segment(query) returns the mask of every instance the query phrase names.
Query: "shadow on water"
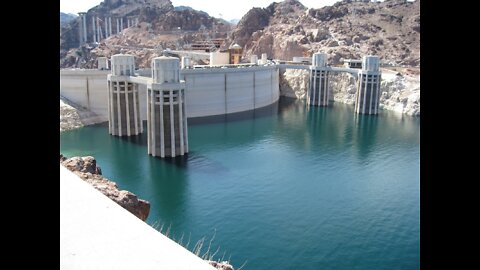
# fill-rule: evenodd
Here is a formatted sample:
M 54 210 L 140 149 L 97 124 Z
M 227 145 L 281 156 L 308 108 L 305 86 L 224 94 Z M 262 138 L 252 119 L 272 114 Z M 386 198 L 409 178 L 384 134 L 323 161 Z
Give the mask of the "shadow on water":
M 256 109 L 243 112 L 233 113 L 220 115 L 200 117 L 188 118 L 188 125 L 192 125 L 213 124 L 231 122 L 249 120 L 276 115 L 279 111 L 279 103 L 282 101 L 278 101 L 268 106 Z
M 174 165 L 181 168 L 187 168 L 189 156 L 190 156 L 189 153 L 184 154 L 186 155 L 181 156 L 171 157 L 167 157 L 163 158 L 164 161 L 172 165 Z M 154 157 L 159 159 L 161 159 L 158 157 Z
M 188 118 L 188 127 L 193 126 L 209 124 L 232 123 L 240 121 L 257 119 L 276 115 L 289 108 L 287 105 L 293 105 L 296 99 L 280 98 L 280 100 L 268 106 L 267 106 L 253 110 L 242 112 L 228 114 L 211 116 Z M 135 136 L 129 136 L 117 137 L 129 143 L 139 144 L 137 145 L 147 146 L 148 142 L 147 129 L 147 120 L 142 121 L 143 127 L 143 133 Z M 171 161 L 177 164 L 182 165 L 185 161 L 183 158 L 182 161 L 173 160 Z M 108 122 L 102 124 L 102 127 L 108 127 Z
M 286 111 L 291 110 L 297 103 L 301 103 L 304 102 L 300 100 L 295 98 L 284 97 L 280 97 L 278 104 L 279 104 L 278 109 L 278 113 L 281 114 L 285 112 Z
M 203 153 L 206 151 L 216 151 L 220 149 L 225 149 L 253 145 L 269 137 L 275 129 L 276 121 L 280 110 L 285 102 L 281 98 L 280 101 L 268 106 L 251 111 L 218 116 L 195 118 L 189 119 L 189 141 L 191 141 L 190 148 L 191 153 L 199 152 Z M 287 103 L 292 103 L 292 101 L 287 101 Z
M 364 159 L 368 158 L 368 156 L 374 149 L 377 139 L 378 122 L 382 120 L 380 115 L 375 115 L 354 114 L 354 121 L 355 127 L 354 132 L 354 138 L 353 142 L 355 147 L 358 151 L 360 158 Z
M 182 166 L 187 166 L 183 163 L 182 158 L 166 159 L 162 159 L 151 157 L 147 161 L 149 174 L 148 177 L 152 192 L 153 198 L 151 198 L 153 206 L 151 210 L 157 212 L 153 216 L 159 216 L 163 217 L 163 220 L 151 220 L 151 222 L 162 222 L 168 224 L 174 222 L 178 224 L 182 224 L 185 217 L 185 213 L 187 198 L 186 192 L 188 188 L 188 184 L 186 172 Z
M 122 136 L 117 138 L 119 138 L 124 141 L 135 144 L 143 146 L 147 146 L 148 142 L 147 131 L 147 121 L 145 120 L 143 121 L 142 122 L 143 128 L 143 132 L 137 135 L 133 136 Z

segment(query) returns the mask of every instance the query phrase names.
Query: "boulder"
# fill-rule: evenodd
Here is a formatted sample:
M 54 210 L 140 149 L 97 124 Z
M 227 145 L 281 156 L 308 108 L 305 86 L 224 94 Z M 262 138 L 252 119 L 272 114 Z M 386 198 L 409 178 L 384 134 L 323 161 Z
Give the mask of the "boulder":
M 212 261 L 208 260 L 207 262 L 214 267 L 219 270 L 234 270 L 233 266 L 230 263 L 226 261 L 216 262 L 218 261 Z
M 115 182 L 109 180 L 101 175 L 101 169 L 97 165 L 95 158 L 91 156 L 66 158 L 60 153 L 60 163 L 68 169 L 80 177 L 80 178 L 88 183 L 118 204 L 145 222 L 148 217 L 150 209 L 150 204 L 148 201 L 140 199 L 134 194 L 125 190 L 119 190 Z

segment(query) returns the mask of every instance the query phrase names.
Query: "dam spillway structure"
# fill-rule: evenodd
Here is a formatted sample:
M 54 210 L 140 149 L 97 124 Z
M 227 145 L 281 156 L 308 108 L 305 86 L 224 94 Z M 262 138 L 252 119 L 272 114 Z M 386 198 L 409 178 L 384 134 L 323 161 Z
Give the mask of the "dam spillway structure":
M 119 54 L 111 56 L 111 74 L 109 74 L 107 78 L 108 82 L 108 108 L 109 134 L 117 136 L 130 136 L 137 135 L 143 132 L 142 122 L 140 118 L 139 106 L 138 85 L 130 82 L 130 76 L 134 76 L 134 56 L 125 54 Z
M 148 145 L 148 154 L 161 157 L 161 158 L 170 157 L 182 156 L 188 153 L 188 137 L 187 120 L 185 96 L 185 81 L 180 80 L 180 63 L 179 58 L 162 56 L 153 59 L 152 64 L 152 81 L 147 83 L 147 113 Z
M 355 113 L 360 114 L 367 114 L 374 115 L 378 114 L 381 75 L 379 68 L 379 60 L 378 56 L 368 56 L 364 56 L 362 60 L 362 69 L 358 72 L 357 87 L 355 107 Z
M 328 82 L 328 78 L 329 72 L 327 68 L 327 54 L 321 53 L 314 53 L 312 57 L 312 64 L 310 67 L 310 82 L 309 87 L 307 93 L 307 104 L 317 106 L 328 106 L 329 99 Z

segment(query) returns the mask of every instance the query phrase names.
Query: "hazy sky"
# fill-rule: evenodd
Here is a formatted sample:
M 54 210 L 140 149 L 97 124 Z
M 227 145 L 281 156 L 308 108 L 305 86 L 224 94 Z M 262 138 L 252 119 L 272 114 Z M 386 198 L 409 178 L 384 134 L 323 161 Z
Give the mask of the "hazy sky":
M 195 9 L 204 11 L 215 17 L 220 17 L 227 20 L 235 19 L 239 19 L 244 15 L 253 7 L 266 7 L 273 2 L 281 2 L 281 0 L 205 0 L 170 0 L 174 6 L 181 6 L 179 5 L 189 6 Z M 104 1 L 101 0 L 60 0 L 60 11 L 67 13 L 77 14 L 79 12 L 84 12 Z M 300 0 L 300 2 L 309 8 L 318 8 L 327 5 L 331 5 L 340 0 Z

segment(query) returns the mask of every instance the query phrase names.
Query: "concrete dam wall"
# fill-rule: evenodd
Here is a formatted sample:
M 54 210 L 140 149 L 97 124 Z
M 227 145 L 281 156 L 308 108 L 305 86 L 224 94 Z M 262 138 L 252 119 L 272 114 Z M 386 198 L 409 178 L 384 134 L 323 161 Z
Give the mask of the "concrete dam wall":
M 279 69 L 271 65 L 245 68 L 214 68 L 182 69 L 180 73 L 181 79 L 186 81 L 185 95 L 186 99 L 186 113 L 188 118 L 227 114 L 251 110 L 271 105 L 279 100 Z M 93 70 L 72 69 L 68 70 L 60 70 L 60 95 L 88 109 L 99 115 L 108 117 L 108 91 L 107 76 L 111 72 L 107 70 Z M 142 120 L 147 120 L 146 105 L 147 100 L 146 93 L 146 85 L 139 84 L 139 96 L 140 116 Z
M 111 72 L 108 70 L 99 70 L 77 69 L 72 69 L 70 70 L 60 70 L 60 95 L 79 105 L 84 107 L 89 110 L 108 119 L 108 106 L 107 75 Z
M 267 106 L 276 102 L 279 98 L 279 71 L 274 67 L 251 67 L 249 68 L 231 68 L 225 69 L 219 68 L 197 69 L 187 69 L 181 71 L 181 77 L 186 81 L 186 95 L 187 113 L 188 117 L 196 117 L 214 115 L 226 114 L 251 110 Z

